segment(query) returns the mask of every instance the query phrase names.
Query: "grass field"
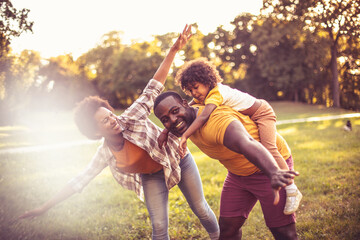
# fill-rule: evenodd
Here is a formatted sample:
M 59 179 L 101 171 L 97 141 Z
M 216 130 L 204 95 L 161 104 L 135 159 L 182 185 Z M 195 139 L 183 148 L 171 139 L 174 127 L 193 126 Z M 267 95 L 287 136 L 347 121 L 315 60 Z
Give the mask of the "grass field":
M 98 142 L 91 144 L 81 145 L 70 148 L 27 153 L 1 153 L 0 158 L 0 239 L 150 239 L 151 233 L 150 221 L 144 203 L 138 200 L 135 194 L 120 187 L 112 177 L 110 171 L 106 169 L 86 187 L 81 194 L 77 194 L 52 209 L 42 216 L 31 220 L 15 221 L 16 217 L 26 210 L 33 208 L 44 202 L 55 193 L 70 179 L 85 167 L 95 152 Z M 360 239 L 360 118 L 353 118 L 353 132 L 346 132 L 342 130 L 345 120 L 339 120 L 279 125 L 278 130 L 288 142 L 291 148 L 295 163 L 295 168 L 301 175 L 295 180 L 304 197 L 297 213 L 297 227 L 300 239 Z M 69 113 L 42 114 L 40 120 L 35 116 L 21 126 L 0 126 L 0 149 L 82 139 L 74 127 Z M 207 239 L 207 234 L 189 208 L 179 189 L 175 186 L 170 193 L 170 235 L 172 239 Z M 219 199 L 226 170 L 216 161 L 208 158 L 189 142 L 190 148 L 197 162 L 202 179 L 206 198 L 217 216 L 219 212 Z M 286 102 L 272 103 L 279 120 L 348 113 L 348 111 Z M 259 204 L 257 204 L 243 228 L 243 239 L 273 239 L 265 225 Z

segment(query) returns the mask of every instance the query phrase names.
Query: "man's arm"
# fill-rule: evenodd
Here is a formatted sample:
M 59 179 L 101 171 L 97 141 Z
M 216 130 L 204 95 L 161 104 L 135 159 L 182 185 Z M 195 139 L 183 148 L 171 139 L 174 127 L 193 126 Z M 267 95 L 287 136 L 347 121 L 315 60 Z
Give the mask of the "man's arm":
M 278 191 L 280 188 L 292 183 L 295 176 L 300 175 L 294 171 L 284 171 L 279 168 L 275 160 L 268 150 L 250 136 L 240 121 L 233 121 L 227 128 L 225 132 L 223 143 L 226 147 L 233 151 L 244 155 L 247 159 L 261 170 L 270 178 L 272 187 L 275 191 L 275 199 L 274 204 L 277 204 L 278 200 Z
M 183 31 L 178 38 L 174 44 L 170 49 L 169 52 L 163 61 L 154 75 L 153 78 L 154 79 L 164 84 L 166 80 L 169 71 L 172 63 L 177 52 L 183 48 L 192 35 L 191 30 L 191 24 L 190 26 L 186 25 Z

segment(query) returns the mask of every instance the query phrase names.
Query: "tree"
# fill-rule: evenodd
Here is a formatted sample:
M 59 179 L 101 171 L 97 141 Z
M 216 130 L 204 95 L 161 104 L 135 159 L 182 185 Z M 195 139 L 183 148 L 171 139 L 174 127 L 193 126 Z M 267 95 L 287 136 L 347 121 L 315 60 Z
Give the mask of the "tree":
M 101 96 L 106 96 L 107 100 L 111 103 L 116 102 L 116 97 L 115 90 L 113 87 L 113 83 L 115 80 L 111 73 L 111 70 L 113 66 L 115 61 L 115 57 L 120 54 L 124 46 L 121 42 L 121 38 L 123 33 L 119 31 L 112 31 L 108 33 L 103 35 L 99 44 L 95 48 L 91 49 L 86 53 L 79 57 L 77 61 L 81 63 L 80 66 L 83 75 L 86 75 Z
M 48 59 L 46 64 L 42 66 L 39 71 L 39 78 L 38 86 L 34 86 L 33 90 L 39 92 L 38 96 L 32 96 L 35 103 L 34 106 L 56 109 L 62 108 L 66 109 L 73 108 L 76 102 L 80 101 L 84 97 L 95 93 L 93 87 L 84 75 L 80 66 L 79 62 L 75 61 L 72 56 L 68 54 L 69 55 L 62 55 Z
M 255 56 L 253 49 L 254 46 L 250 38 L 253 25 L 256 20 L 256 16 L 249 14 L 243 14 L 236 17 L 231 23 L 233 29 L 226 29 L 222 26 L 218 27 L 216 31 L 212 34 L 213 40 L 213 52 L 217 58 L 213 58 L 221 75 L 226 83 L 247 92 L 255 93 L 256 89 L 252 88 L 246 84 L 246 79 L 251 68 L 254 66 Z
M 340 62 L 340 75 L 343 76 L 342 83 L 342 91 L 341 98 L 342 106 L 349 109 L 356 110 L 360 110 L 360 60 L 359 62 L 360 56 L 360 39 L 351 38 L 346 42 L 341 44 L 343 53 L 347 58 L 343 57 Z
M 241 90 L 248 92 L 255 96 L 271 100 L 283 99 L 307 102 L 310 103 L 327 103 L 329 96 L 328 91 L 323 90 L 329 88 L 329 83 L 325 77 L 328 71 L 326 69 L 327 62 L 330 58 L 326 50 L 329 45 L 329 41 L 322 37 L 323 33 L 315 32 L 305 28 L 304 24 L 300 21 L 283 21 L 271 16 L 254 16 L 250 14 L 243 14 L 238 16 L 231 22 L 232 28 L 227 30 L 222 27 L 218 27 L 214 34 L 214 45 L 215 52 L 219 59 L 218 64 L 218 68 L 226 83 Z
M 338 58 L 342 56 L 339 53 L 339 42 L 341 37 L 350 38 L 360 38 L 360 5 L 359 1 L 347 0 L 310 0 L 306 1 L 288 0 L 264 0 L 263 14 L 269 15 L 289 21 L 295 20 L 299 20 L 307 24 L 310 28 L 321 29 L 325 29 L 331 42 L 330 48 L 331 56 L 330 64 L 329 64 L 332 74 L 332 78 L 333 88 L 332 86 L 333 104 L 334 107 L 340 107 L 340 90 L 339 81 Z
M 10 45 L 12 38 L 20 36 L 24 31 L 32 31 L 33 22 L 27 21 L 29 10 L 25 9 L 18 10 L 14 8 L 10 0 L 1 0 L 0 3 L 0 111 L 2 108 L 7 109 L 4 105 L 4 99 L 9 96 L 9 92 L 11 87 L 7 85 L 10 84 L 12 74 L 10 69 L 13 64 L 14 57 L 8 56 L 10 49 Z
M 9 50 L 9 46 L 13 37 L 17 37 L 21 35 L 25 31 L 32 31 L 33 22 L 29 22 L 27 19 L 28 17 L 29 9 L 24 9 L 18 10 L 14 8 L 10 0 L 1 0 L 0 3 L 0 61 L 7 54 Z
M 13 121 L 15 117 L 18 113 L 26 108 L 29 98 L 29 91 L 36 81 L 38 72 L 41 64 L 40 61 L 40 56 L 38 52 L 27 50 L 23 50 L 19 55 L 7 57 L 7 69 L 3 72 L 4 80 L 3 85 L 1 88 L 0 108 L 0 112 L 6 112 L 6 114 L 1 114 L 4 122 L 9 122 Z
M 173 41 L 178 37 L 178 33 L 168 33 L 164 35 L 158 35 L 150 42 L 133 42 L 129 45 L 121 44 L 121 34 L 118 32 L 111 32 L 104 35 L 101 43 L 95 48 L 91 50 L 79 58 L 82 63 L 82 67 L 96 87 L 99 94 L 109 100 L 112 106 L 119 108 L 127 107 L 139 96 L 149 80 L 153 75 L 163 60 L 166 53 L 172 45 Z M 167 81 L 167 88 L 173 88 L 173 81 Z
M 256 72 L 259 72 L 262 78 L 267 80 L 268 84 L 278 92 L 279 96 L 287 97 L 286 99 L 298 101 L 305 101 L 309 103 L 324 103 L 328 96 L 323 95 L 323 91 L 329 83 L 323 77 L 326 72 L 327 61 L 329 58 L 326 50 L 329 45 L 328 41 L 319 34 L 310 31 L 304 28 L 304 23 L 295 20 L 290 22 L 266 17 L 268 18 L 261 18 L 254 24 L 251 36 L 251 40 L 256 47 Z

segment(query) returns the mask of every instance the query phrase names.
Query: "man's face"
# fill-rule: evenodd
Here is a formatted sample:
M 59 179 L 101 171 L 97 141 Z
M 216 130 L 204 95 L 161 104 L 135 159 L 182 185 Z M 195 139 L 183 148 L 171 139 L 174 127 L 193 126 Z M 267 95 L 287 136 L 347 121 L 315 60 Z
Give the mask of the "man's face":
M 184 133 L 194 120 L 196 116 L 193 108 L 189 107 L 186 103 L 182 103 L 180 102 L 172 96 L 168 96 L 159 103 L 154 111 L 155 114 L 160 120 L 163 124 L 165 128 L 175 135 L 179 137 Z

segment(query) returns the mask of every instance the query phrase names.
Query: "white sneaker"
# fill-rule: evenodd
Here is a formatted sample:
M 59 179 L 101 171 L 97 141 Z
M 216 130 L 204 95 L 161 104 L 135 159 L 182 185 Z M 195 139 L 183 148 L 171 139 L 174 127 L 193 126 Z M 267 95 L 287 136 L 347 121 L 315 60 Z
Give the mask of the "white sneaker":
M 289 215 L 293 213 L 298 209 L 300 201 L 301 201 L 302 197 L 302 195 L 301 193 L 297 188 L 296 191 L 292 193 L 286 193 L 286 202 L 285 206 L 284 211 L 283 211 L 285 215 Z

